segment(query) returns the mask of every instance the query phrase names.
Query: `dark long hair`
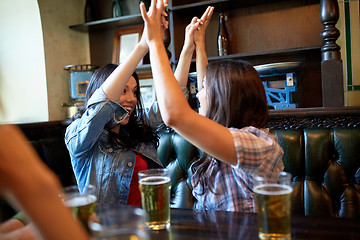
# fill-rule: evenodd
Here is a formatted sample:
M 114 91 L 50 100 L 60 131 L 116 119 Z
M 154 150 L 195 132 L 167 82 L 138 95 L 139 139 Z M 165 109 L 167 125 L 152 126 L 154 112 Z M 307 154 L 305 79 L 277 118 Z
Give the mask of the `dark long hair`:
M 138 76 L 135 72 L 131 75 L 135 78 L 138 88 L 136 92 L 137 104 L 129 119 L 129 123 L 121 126 L 119 134 L 112 132 L 110 124 L 106 124 L 105 128 L 110 134 L 110 140 L 115 147 L 129 148 L 134 147 L 141 142 L 151 142 L 157 147 L 159 143 L 159 137 L 156 130 L 150 127 L 148 122 L 145 119 L 143 113 L 143 108 L 140 90 L 139 80 Z M 86 110 L 87 103 L 90 98 L 94 92 L 98 89 L 109 76 L 119 65 L 113 64 L 107 64 L 95 70 L 90 79 L 90 81 L 86 91 L 85 102 L 84 106 L 74 117 L 74 119 L 79 118 L 83 115 Z
M 257 128 L 263 128 L 268 119 L 268 109 L 265 91 L 262 82 L 258 73 L 249 63 L 238 60 L 224 60 L 209 63 L 206 70 L 206 93 L 208 97 L 209 105 L 205 116 L 228 128 L 236 128 L 240 129 L 247 126 L 253 126 Z M 210 155 L 204 153 L 197 163 L 197 168 L 200 178 L 196 184 L 200 183 L 205 194 L 207 187 L 212 191 L 213 186 L 207 175 L 205 174 L 212 160 Z M 215 160 L 217 164 L 221 163 L 217 160 Z

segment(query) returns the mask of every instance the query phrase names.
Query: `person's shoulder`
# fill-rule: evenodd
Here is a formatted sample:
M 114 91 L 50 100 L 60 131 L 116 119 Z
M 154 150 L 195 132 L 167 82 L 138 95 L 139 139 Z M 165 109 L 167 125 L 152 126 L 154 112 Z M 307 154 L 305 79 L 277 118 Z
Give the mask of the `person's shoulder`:
M 242 132 L 259 133 L 263 133 L 267 134 L 269 133 L 269 129 L 267 128 L 257 128 L 253 126 L 245 126 L 247 127 L 239 128 L 232 128 L 234 127 L 227 128 L 231 131 L 236 132 Z
M 248 126 L 240 129 L 238 128 L 229 128 L 229 130 L 232 134 L 234 137 L 242 135 L 248 135 L 255 136 L 261 138 L 267 139 L 268 138 L 272 138 L 272 134 L 270 133 L 268 128 L 257 128 L 253 126 Z

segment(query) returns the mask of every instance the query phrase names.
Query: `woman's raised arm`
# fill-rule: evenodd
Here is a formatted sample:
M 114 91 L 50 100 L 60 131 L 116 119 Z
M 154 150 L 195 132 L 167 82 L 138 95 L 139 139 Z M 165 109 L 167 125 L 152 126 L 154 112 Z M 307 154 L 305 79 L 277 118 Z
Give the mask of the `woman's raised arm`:
M 233 139 L 229 130 L 225 127 L 199 114 L 191 109 L 182 92 L 175 78 L 170 66 L 162 39 L 160 19 L 164 6 L 163 1 L 152 0 L 152 4 L 148 13 L 147 13 L 143 4 L 141 4 L 141 13 L 145 22 L 146 42 L 148 43 L 150 51 L 150 58 L 157 97 L 164 123 L 172 127 L 181 135 L 196 146 L 219 160 L 232 164 L 237 164 L 237 159 Z M 199 26 L 199 21 L 194 26 Z

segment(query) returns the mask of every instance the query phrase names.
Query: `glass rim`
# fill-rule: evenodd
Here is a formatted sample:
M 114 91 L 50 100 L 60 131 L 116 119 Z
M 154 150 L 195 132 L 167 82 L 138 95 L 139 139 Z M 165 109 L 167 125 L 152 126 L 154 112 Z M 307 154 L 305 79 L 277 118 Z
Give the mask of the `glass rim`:
M 163 175 L 169 177 L 170 177 L 170 171 L 168 169 L 164 168 L 156 168 L 154 169 L 148 169 L 139 171 L 138 174 L 139 177 L 154 176 L 158 176 Z
M 288 176 L 292 177 L 292 174 L 290 172 L 282 171 L 281 172 L 280 171 L 276 177 L 284 177 Z M 252 176 L 254 176 L 254 178 L 263 178 L 267 176 L 265 173 L 256 173 Z
M 66 186 L 62 189 L 64 190 L 69 189 L 79 189 L 79 187 L 84 188 L 96 188 L 95 185 L 89 184 L 85 184 L 87 185 L 72 185 Z
M 283 184 L 291 186 L 292 180 L 292 175 L 290 172 L 282 171 L 281 171 L 274 177 L 270 177 L 266 174 L 265 173 L 261 173 L 253 175 L 252 180 L 252 186 L 255 187 L 256 185 L 263 184 Z M 287 183 L 287 184 L 284 183 L 288 182 Z
M 139 171 L 139 173 L 144 173 L 148 172 L 148 173 L 152 172 L 156 173 L 157 172 L 168 172 L 170 171 L 166 168 L 150 168 L 152 169 L 147 169 Z
M 129 218 L 126 218 L 132 216 L 131 220 L 139 219 L 144 222 L 145 226 L 145 222 L 148 218 L 147 212 L 144 209 L 137 207 L 129 205 L 121 205 L 121 209 L 114 206 L 112 207 L 105 207 L 95 210 L 96 216 L 90 217 L 88 221 L 88 225 L 90 230 L 96 232 L 106 231 L 110 231 L 114 228 L 111 225 L 107 226 L 108 220 L 101 224 L 101 220 L 106 219 L 116 219 L 116 218 L 125 220 Z
M 59 193 L 59 197 L 65 200 L 71 199 L 77 196 L 85 195 L 87 194 L 96 196 L 96 188 L 94 185 L 90 184 L 87 185 L 86 185 L 82 188 L 81 189 L 81 185 L 73 185 L 67 186 L 62 189 L 61 193 Z

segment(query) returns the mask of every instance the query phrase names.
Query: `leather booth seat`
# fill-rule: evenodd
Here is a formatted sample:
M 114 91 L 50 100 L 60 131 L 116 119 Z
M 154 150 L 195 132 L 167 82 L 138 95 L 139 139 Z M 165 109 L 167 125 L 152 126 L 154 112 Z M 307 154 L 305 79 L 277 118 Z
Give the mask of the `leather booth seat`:
M 273 131 L 284 151 L 283 160 L 285 166 L 285 170 L 291 173 L 293 177 L 292 212 L 295 215 L 325 216 L 340 217 L 360 218 L 360 128 L 335 128 L 329 129 L 311 128 L 302 130 L 277 130 Z
M 195 198 L 192 195 L 192 189 L 191 180 L 192 172 L 190 167 L 193 162 L 199 158 L 199 153 L 198 149 L 187 141 L 182 137 L 176 133 L 172 131 L 166 131 L 160 133 L 160 141 L 158 149 L 158 154 L 160 159 L 165 167 L 170 170 L 171 174 L 171 179 L 172 183 L 171 188 L 171 207 L 180 208 L 192 208 L 194 203 Z
M 291 173 L 293 177 L 292 184 L 293 188 L 292 201 L 292 215 L 326 216 L 339 217 L 360 218 L 360 128 L 323 128 L 313 128 L 298 130 L 272 130 L 284 151 L 283 160 L 286 171 Z M 189 167 L 199 154 L 198 150 L 174 132 L 167 132 L 162 134 L 160 146 L 158 150 L 161 161 L 171 172 L 172 183 L 171 198 L 173 202 L 172 207 L 193 208 L 194 200 L 191 193 L 192 188 L 190 181 L 192 173 Z
M 272 130 L 284 151 L 283 161 L 285 166 L 285 171 L 290 172 L 293 177 L 292 211 L 293 215 L 327 216 L 338 217 L 360 218 L 360 128 L 342 127 L 344 128 L 311 128 L 299 130 L 288 129 L 284 130 Z M 160 144 L 158 150 L 159 157 L 166 168 L 170 169 L 172 182 L 171 195 L 171 206 L 175 208 L 193 208 L 195 200 L 192 195 L 191 177 L 192 173 L 190 166 L 194 161 L 198 159 L 200 154 L 199 150 L 173 131 L 168 130 L 161 133 Z M 64 143 L 64 133 L 66 126 L 61 122 L 51 122 L 19 125 L 20 127 L 33 145 L 42 159 L 58 176 L 64 187 L 75 183 L 74 177 L 71 166 L 69 154 Z M 13 212 L 9 212 L 4 203 L 0 199 L 0 221 L 10 217 Z

